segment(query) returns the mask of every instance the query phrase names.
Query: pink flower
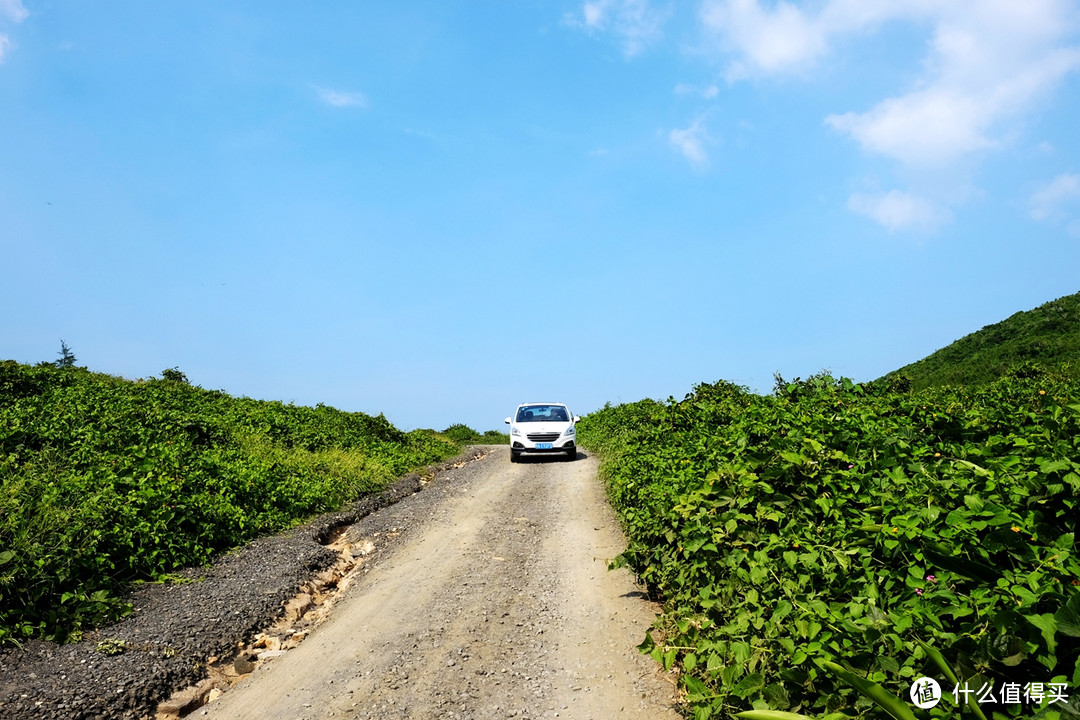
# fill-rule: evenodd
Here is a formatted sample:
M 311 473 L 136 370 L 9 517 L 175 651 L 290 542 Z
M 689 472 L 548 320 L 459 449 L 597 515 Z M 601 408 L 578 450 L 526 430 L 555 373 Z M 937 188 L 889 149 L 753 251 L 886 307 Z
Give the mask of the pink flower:
M 920 588 L 916 588 L 918 589 L 915 589 L 916 594 L 920 596 L 923 594 L 923 590 Z
M 930 582 L 932 583 L 936 583 L 936 576 L 932 574 L 928 574 L 925 579 Z

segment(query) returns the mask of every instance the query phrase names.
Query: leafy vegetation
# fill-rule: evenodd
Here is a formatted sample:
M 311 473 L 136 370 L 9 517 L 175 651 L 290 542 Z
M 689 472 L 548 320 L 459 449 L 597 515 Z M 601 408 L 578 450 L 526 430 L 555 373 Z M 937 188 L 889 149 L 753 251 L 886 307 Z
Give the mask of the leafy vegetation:
M 1080 569 L 1075 540 L 1080 471 L 1080 380 L 1027 370 L 973 389 L 946 387 L 906 393 L 887 381 L 864 386 L 823 375 L 779 386 L 773 396 L 759 396 L 725 382 L 699 385 L 681 401 L 644 401 L 605 408 L 584 418 L 578 427 L 580 442 L 602 456 L 602 473 L 630 545 L 616 562 L 632 568 L 664 604 L 656 635 L 641 645 L 667 668 L 677 667 L 693 717 L 703 719 L 742 711 L 745 718 L 953 717 L 952 677 L 977 691 L 985 683 L 1067 683 L 1074 695 L 1080 685 Z M 906 701 L 913 680 L 923 675 L 940 678 L 946 697 L 933 711 L 917 710 Z M 1072 717 L 1078 705 L 993 705 L 995 716 Z M 964 712 L 982 713 L 971 701 Z
M 887 375 L 885 380 L 907 378 L 915 390 L 933 386 L 986 384 L 1007 373 L 1041 368 L 1080 379 L 1080 292 L 1044 304 L 1032 310 L 1015 314 L 1003 321 L 985 327 L 916 362 Z
M 80 629 L 123 615 L 128 609 L 119 596 L 131 581 L 161 579 L 179 568 L 204 563 L 215 553 L 296 524 L 315 514 L 335 510 L 413 469 L 444 459 L 460 450 L 454 441 L 431 431 L 401 432 L 381 416 L 347 413 L 322 405 L 312 408 L 238 398 L 192 386 L 178 369 L 164 372 L 161 380 L 132 381 L 48 363 L 33 367 L 0 361 L 0 643 L 39 635 L 61 641 L 78 636 Z
M 507 434 L 492 430 L 485 431 L 482 435 L 471 428 L 463 424 L 455 424 L 444 430 L 442 434 L 448 438 L 461 445 L 474 444 L 509 444 L 509 437 Z

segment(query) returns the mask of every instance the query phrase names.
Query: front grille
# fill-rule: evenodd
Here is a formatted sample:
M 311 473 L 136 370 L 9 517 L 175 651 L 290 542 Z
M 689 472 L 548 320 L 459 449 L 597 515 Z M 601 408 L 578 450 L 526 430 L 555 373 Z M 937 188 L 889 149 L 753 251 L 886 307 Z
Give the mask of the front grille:
M 527 434 L 528 439 L 533 442 L 552 442 L 558 439 L 560 433 L 556 432 L 549 432 L 547 433 L 535 433 Z

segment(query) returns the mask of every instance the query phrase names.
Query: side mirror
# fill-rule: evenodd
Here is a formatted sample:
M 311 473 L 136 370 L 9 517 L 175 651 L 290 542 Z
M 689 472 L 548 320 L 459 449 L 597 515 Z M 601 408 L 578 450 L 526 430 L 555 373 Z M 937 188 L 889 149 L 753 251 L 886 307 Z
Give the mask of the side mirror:
M 573 422 L 576 423 L 580 422 L 581 418 L 577 416 L 574 416 L 573 418 Z
M 504 423 L 509 424 L 511 423 L 511 418 L 507 417 L 506 419 L 505 417 Z

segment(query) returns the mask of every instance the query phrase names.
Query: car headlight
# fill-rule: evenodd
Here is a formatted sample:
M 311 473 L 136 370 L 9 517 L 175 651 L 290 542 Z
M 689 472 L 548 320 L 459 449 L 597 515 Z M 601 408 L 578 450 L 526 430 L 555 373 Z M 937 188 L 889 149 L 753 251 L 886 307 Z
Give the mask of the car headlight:
M 523 435 L 517 426 L 511 426 L 511 435 L 519 437 Z
M 570 426 L 564 431 L 563 436 L 566 437 L 574 436 L 576 433 L 574 426 Z

